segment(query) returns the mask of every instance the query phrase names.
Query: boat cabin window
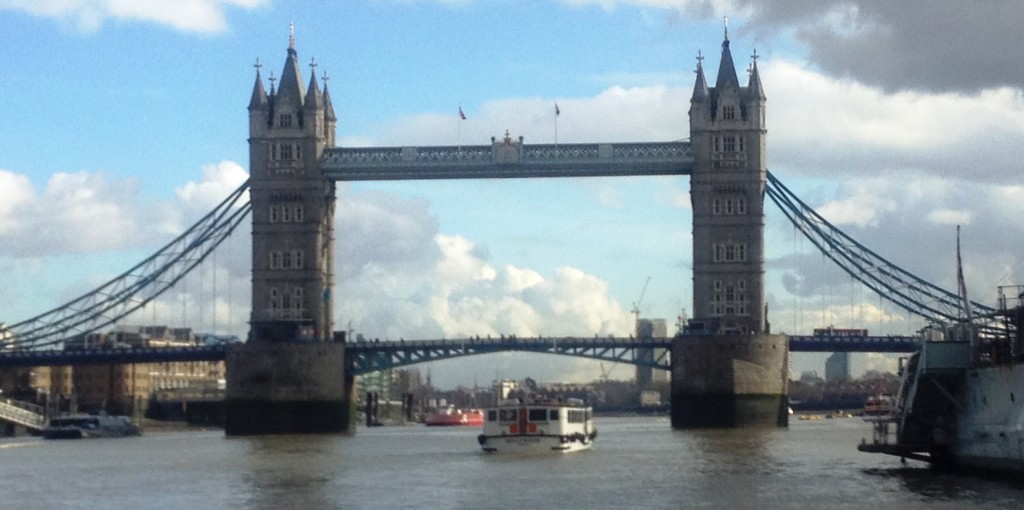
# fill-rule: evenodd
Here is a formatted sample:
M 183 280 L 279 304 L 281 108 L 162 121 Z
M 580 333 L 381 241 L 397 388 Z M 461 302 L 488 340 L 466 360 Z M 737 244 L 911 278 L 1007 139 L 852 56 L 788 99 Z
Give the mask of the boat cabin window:
M 586 419 L 586 411 L 582 410 L 568 410 L 568 423 L 584 423 Z
M 497 421 L 497 410 L 488 410 L 487 418 L 487 422 L 488 421 L 492 422 Z
M 559 419 L 559 413 L 558 409 L 553 409 L 549 410 L 549 420 L 552 421 L 558 421 Z
M 547 409 L 543 408 L 532 408 L 528 410 L 528 421 L 533 422 L 540 422 L 547 421 Z
M 501 409 L 499 413 L 499 421 L 509 421 L 513 422 L 518 420 L 518 409 Z

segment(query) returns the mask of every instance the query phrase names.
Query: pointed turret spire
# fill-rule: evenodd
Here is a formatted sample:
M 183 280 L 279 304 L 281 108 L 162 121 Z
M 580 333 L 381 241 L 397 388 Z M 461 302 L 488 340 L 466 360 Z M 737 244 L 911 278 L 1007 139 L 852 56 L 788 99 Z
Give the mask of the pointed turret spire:
M 325 70 L 323 75 L 324 87 L 322 97 L 324 108 L 324 116 L 326 121 L 330 122 L 334 122 L 337 120 L 328 89 L 328 83 L 329 78 Z
M 267 95 L 263 87 L 260 70 L 262 65 L 258 57 L 254 66 L 256 69 L 256 77 L 250 102 L 248 108 L 251 110 L 267 107 L 269 103 L 268 100 Z
M 762 99 L 766 99 L 759 75 L 757 64 L 757 60 L 759 57 L 755 49 L 751 57 L 752 61 L 748 87 L 749 92 L 751 96 Z
M 702 64 L 704 58 L 701 52 L 699 50 L 697 58 L 696 77 L 691 101 L 702 101 L 708 97 L 708 88 L 705 76 L 703 71 Z
M 297 53 L 294 46 L 294 25 L 292 23 L 286 62 L 280 77 L 280 84 L 278 88 L 276 97 L 278 105 L 283 101 L 291 102 L 294 107 L 298 108 L 302 106 L 304 93 L 303 88 L 301 74 L 299 67 Z
M 725 17 L 724 39 L 722 45 L 722 55 L 715 86 L 719 91 L 730 85 L 739 89 L 739 84 L 729 46 L 728 31 L 728 18 Z
M 316 67 L 317 65 L 315 59 L 312 59 L 310 64 L 311 70 L 311 76 L 307 91 L 305 98 L 304 107 L 308 109 L 319 109 L 323 107 L 323 103 L 316 77 Z

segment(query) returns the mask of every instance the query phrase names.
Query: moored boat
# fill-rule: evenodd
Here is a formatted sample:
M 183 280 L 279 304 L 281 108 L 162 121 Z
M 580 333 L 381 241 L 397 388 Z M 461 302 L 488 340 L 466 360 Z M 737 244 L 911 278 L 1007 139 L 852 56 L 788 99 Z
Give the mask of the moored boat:
M 1024 451 L 1019 446 L 1024 443 L 1024 399 L 1018 402 L 1015 395 L 1024 395 L 1024 286 L 1000 287 L 999 307 L 996 313 L 955 324 L 931 326 L 922 331 L 922 348 L 901 363 L 902 382 L 891 415 L 875 421 L 873 440 L 857 446 L 860 451 L 888 454 L 943 465 L 1024 474 Z
M 49 420 L 48 424 L 42 431 L 42 438 L 47 439 L 74 439 L 108 437 L 123 437 L 139 435 L 139 429 L 127 416 L 92 415 L 82 414 L 56 416 Z
M 865 419 L 869 419 L 881 417 L 887 417 L 891 415 L 893 411 L 893 404 L 894 400 L 891 395 L 882 394 L 878 395 L 873 395 L 868 397 L 865 402 L 862 413 Z
M 484 423 L 484 414 L 482 410 L 478 409 L 472 409 L 464 410 L 456 409 L 453 405 L 430 414 L 424 420 L 425 425 L 430 426 L 482 426 Z
M 592 408 L 579 399 L 557 400 L 539 400 L 528 398 L 501 401 L 498 405 L 485 409 L 484 432 L 477 437 L 484 452 L 520 453 L 561 452 L 566 453 L 589 449 L 597 435 L 597 429 L 594 424 Z

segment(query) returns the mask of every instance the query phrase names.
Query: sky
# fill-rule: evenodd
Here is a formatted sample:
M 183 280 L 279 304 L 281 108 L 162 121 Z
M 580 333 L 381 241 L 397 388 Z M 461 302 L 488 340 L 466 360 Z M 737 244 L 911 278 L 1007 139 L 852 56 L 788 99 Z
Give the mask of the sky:
M 533 143 L 674 141 L 689 138 L 687 110 L 699 51 L 710 79 L 716 77 L 725 21 L 741 81 L 754 49 L 767 98 L 768 169 L 831 222 L 872 250 L 929 282 L 955 289 L 955 226 L 962 225 L 964 273 L 972 299 L 994 305 L 997 286 L 1024 283 L 1022 154 L 1024 13 L 1015 1 L 885 0 L 350 0 L 342 2 L 251 0 L 121 1 L 109 0 L 0 0 L 0 35 L 5 47 L 0 107 L 0 322 L 14 323 L 48 311 L 125 271 L 171 240 L 248 178 L 247 109 L 259 58 L 264 79 L 282 69 L 292 22 L 300 62 L 317 61 L 317 74 L 328 73 L 340 146 L 474 145 L 508 133 Z M 504 334 L 556 336 L 627 335 L 633 330 L 635 307 L 644 318 L 665 318 L 671 326 L 692 307 L 689 183 L 687 177 L 626 177 L 620 178 L 342 183 L 338 185 L 335 326 L 379 339 L 425 339 Z M 807 333 L 819 326 L 862 327 L 879 334 L 912 334 L 925 323 L 861 287 L 801 238 L 772 204 L 766 216 L 766 296 L 774 332 Z M 180 287 L 124 322 L 188 325 L 199 331 L 246 335 L 249 304 L 250 230 L 245 226 Z M 587 381 L 606 371 L 611 378 L 631 378 L 632 367 L 552 356 L 508 353 L 430 364 L 434 384 L 442 387 L 529 376 L 542 381 Z M 854 372 L 894 367 L 892 356 L 854 355 Z M 792 371 L 823 370 L 824 354 L 793 354 Z

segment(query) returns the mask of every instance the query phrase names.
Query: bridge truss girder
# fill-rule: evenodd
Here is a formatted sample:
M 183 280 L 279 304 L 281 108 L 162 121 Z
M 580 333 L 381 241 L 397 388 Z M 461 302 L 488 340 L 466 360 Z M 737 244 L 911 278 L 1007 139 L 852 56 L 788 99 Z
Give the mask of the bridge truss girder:
M 509 337 L 497 339 L 434 340 L 418 341 L 396 341 L 353 343 L 346 346 L 346 358 L 351 360 L 354 375 L 360 375 L 380 370 L 388 370 L 425 362 L 501 352 L 522 352 L 563 355 L 629 364 L 663 370 L 671 370 L 667 354 L 672 340 L 660 339 L 576 338 L 526 338 Z
M 694 162 L 690 141 L 639 143 L 589 144 L 524 144 L 510 141 L 510 143 L 495 142 L 491 145 L 411 147 L 331 148 L 325 150 L 320 161 L 326 178 L 337 181 L 444 179 L 524 178 L 675 175 L 687 175 L 691 173 Z

